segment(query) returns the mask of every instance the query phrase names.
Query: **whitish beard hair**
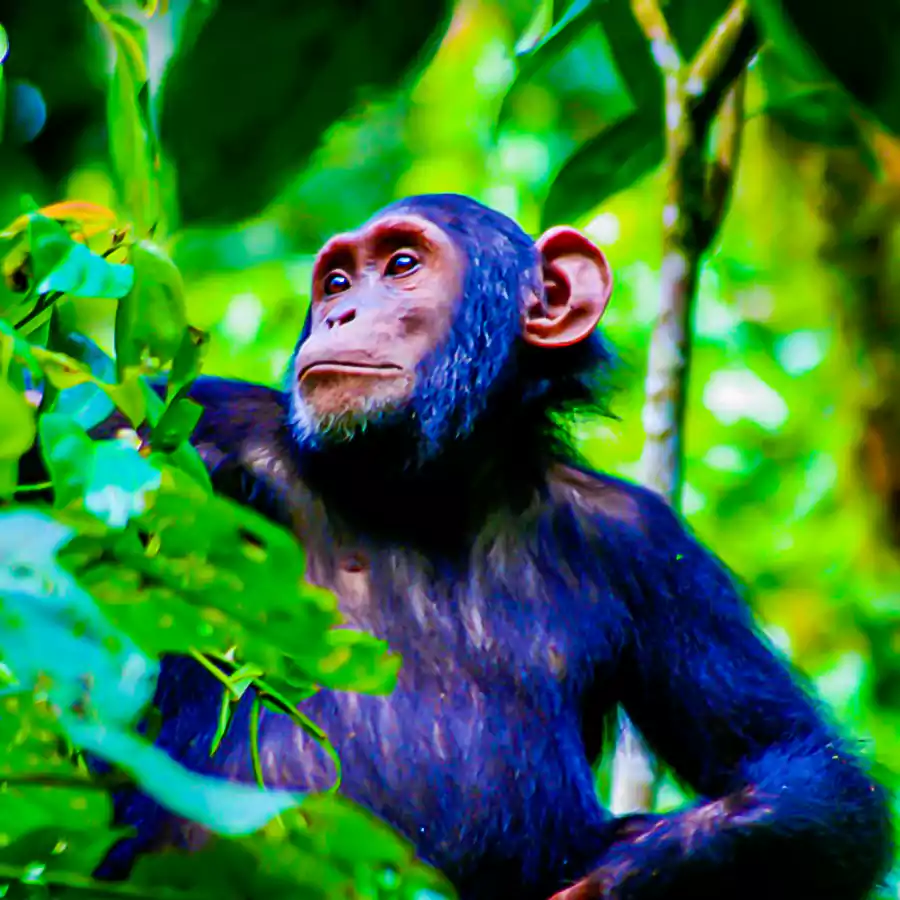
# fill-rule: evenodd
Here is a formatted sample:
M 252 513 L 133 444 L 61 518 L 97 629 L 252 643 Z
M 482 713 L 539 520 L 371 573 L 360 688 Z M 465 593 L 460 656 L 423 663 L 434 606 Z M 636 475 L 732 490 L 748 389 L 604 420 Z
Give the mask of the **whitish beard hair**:
M 300 444 L 313 445 L 320 443 L 325 439 L 329 442 L 345 443 L 365 432 L 368 427 L 386 418 L 395 411 L 392 405 L 376 399 L 367 398 L 361 407 L 336 414 L 318 415 L 296 391 L 291 391 L 290 422 L 293 433 Z

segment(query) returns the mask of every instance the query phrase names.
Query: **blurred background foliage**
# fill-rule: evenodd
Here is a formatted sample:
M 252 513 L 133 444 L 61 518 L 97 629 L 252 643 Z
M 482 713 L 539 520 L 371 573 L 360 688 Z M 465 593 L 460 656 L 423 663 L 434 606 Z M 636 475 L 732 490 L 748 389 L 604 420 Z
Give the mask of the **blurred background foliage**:
M 580 225 L 608 253 L 617 282 L 604 327 L 622 357 L 615 420 L 577 422 L 582 450 L 597 467 L 638 478 L 646 353 L 658 305 L 663 205 L 661 80 L 642 36 L 615 0 L 554 4 L 509 0 L 439 0 L 409 8 L 386 0 L 317 4 L 171 0 L 165 12 L 121 6 L 147 30 L 148 86 L 141 109 L 163 141 L 158 197 L 141 196 L 139 182 L 119 178 L 107 122 L 127 121 L 108 82 L 119 60 L 82 3 L 54 0 L 0 0 L 10 50 L 3 65 L 6 112 L 0 154 L 0 222 L 15 219 L 24 193 L 41 205 L 67 199 L 95 202 L 157 231 L 184 278 L 188 321 L 212 334 L 204 371 L 278 385 L 305 312 L 312 256 L 325 237 L 357 224 L 393 198 L 419 192 L 454 191 L 471 195 L 511 215 L 533 234 L 552 221 Z M 700 278 L 687 422 L 684 512 L 694 528 L 738 574 L 770 635 L 810 677 L 839 718 L 865 742 L 884 781 L 900 785 L 900 285 L 900 142 L 893 134 L 900 129 L 900 9 L 894 1 L 857 0 L 849 17 L 841 5 L 761 0 L 751 4 L 767 39 L 748 73 L 743 143 L 729 213 Z M 714 0 L 662 3 L 685 56 L 693 53 L 728 4 Z M 74 306 L 75 326 L 112 353 L 114 301 L 85 299 Z M 663 809 L 682 801 L 676 785 L 667 779 L 657 801 Z M 141 158 L 138 134 L 114 139 Z M 597 783 L 605 791 L 609 773 L 601 765 Z

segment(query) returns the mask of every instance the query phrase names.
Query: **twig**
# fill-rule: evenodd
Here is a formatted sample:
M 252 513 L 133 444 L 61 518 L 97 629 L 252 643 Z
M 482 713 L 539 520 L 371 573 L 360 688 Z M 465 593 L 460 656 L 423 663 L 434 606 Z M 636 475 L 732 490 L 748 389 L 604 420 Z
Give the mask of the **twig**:
M 704 236 L 704 241 L 708 246 L 720 228 L 731 194 L 734 181 L 734 174 L 739 157 L 743 130 L 746 76 L 743 72 L 730 88 L 721 105 L 717 119 L 715 140 L 708 168 L 705 194 L 706 224 L 709 234 Z
M 680 53 L 671 35 L 665 17 L 660 8 L 657 0 L 631 0 L 631 7 L 634 16 L 651 45 L 651 51 L 657 64 L 664 73 L 676 74 L 683 68 L 683 64 Z

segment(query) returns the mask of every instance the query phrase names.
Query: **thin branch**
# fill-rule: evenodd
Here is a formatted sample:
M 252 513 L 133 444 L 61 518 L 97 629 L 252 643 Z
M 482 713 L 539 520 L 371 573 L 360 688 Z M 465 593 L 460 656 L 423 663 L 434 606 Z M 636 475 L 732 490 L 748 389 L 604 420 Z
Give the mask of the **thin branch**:
M 695 97 L 693 115 L 706 123 L 711 121 L 721 105 L 723 98 L 757 52 L 760 42 L 760 35 L 755 22 L 749 12 L 746 0 L 737 0 L 732 6 L 701 47 L 688 69 L 685 85 L 687 95 Z
M 706 233 L 704 242 L 707 247 L 713 239 L 723 220 L 731 195 L 739 159 L 743 129 L 746 76 L 743 72 L 730 88 L 723 101 L 717 117 L 715 140 L 711 159 L 708 164 L 705 202 L 706 214 Z
M 657 0 L 631 0 L 631 6 L 633 14 L 651 46 L 651 51 L 658 65 L 663 72 L 670 75 L 679 72 L 683 67 L 681 55 L 671 35 L 664 15 Z

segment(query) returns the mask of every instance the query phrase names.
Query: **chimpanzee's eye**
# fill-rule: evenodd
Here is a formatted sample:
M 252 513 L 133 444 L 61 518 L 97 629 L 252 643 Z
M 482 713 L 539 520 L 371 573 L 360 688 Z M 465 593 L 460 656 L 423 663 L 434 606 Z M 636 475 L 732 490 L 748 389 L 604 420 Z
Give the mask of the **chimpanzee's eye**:
M 323 290 L 326 295 L 333 295 L 348 290 L 350 286 L 350 280 L 346 273 L 339 270 L 335 270 L 327 275 L 323 282 Z
M 400 251 L 391 258 L 386 266 L 384 274 L 390 277 L 401 277 L 415 271 L 420 265 L 418 258 L 412 253 L 408 251 Z

